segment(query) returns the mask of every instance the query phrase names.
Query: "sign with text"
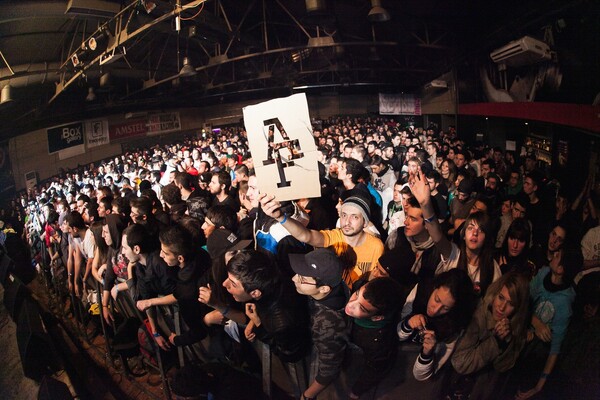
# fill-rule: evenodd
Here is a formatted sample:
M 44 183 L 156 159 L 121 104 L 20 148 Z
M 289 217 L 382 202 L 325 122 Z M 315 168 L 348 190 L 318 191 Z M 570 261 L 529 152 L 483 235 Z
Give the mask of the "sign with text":
M 107 144 L 110 142 L 109 137 L 108 124 L 106 120 L 95 120 L 91 121 L 85 121 L 85 128 L 87 144 L 87 148 L 91 148 Z
M 248 106 L 243 109 L 244 121 L 248 134 L 249 146 L 253 159 L 260 192 L 274 195 L 280 201 L 317 197 L 321 195 L 320 188 L 316 146 L 313 138 L 306 96 L 302 93 L 293 95 L 287 98 L 275 99 L 252 106 Z
M 109 137 L 110 141 L 114 141 L 123 139 L 127 139 L 140 136 L 145 136 L 147 132 L 147 125 L 146 120 L 141 119 L 137 120 L 133 120 L 125 122 L 120 124 L 110 125 L 109 130 Z
M 385 94 L 379 93 L 379 112 L 383 115 L 421 115 L 421 104 L 420 99 L 411 94 Z
M 147 133 L 149 137 L 150 136 L 167 133 L 173 132 L 181 130 L 181 124 L 180 120 L 179 113 L 175 112 L 176 113 L 166 113 L 150 115 L 148 118 L 148 129 Z
M 59 151 L 84 144 L 84 129 L 82 121 L 55 127 L 47 129 L 48 147 L 49 154 L 55 153 Z

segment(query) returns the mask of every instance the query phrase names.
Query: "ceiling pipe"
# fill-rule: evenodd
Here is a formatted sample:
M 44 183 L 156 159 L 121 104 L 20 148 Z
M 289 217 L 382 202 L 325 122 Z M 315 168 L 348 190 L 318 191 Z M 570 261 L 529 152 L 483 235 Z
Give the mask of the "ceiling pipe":
M 14 71 L 14 75 L 11 75 L 8 68 L 0 69 L 0 83 L 14 87 L 25 87 L 31 85 L 36 85 L 43 84 L 47 82 L 57 82 L 59 78 L 58 72 L 60 67 L 60 63 L 38 63 L 36 64 L 27 64 L 12 66 L 12 70 Z
M 44 84 L 50 82 L 58 82 L 60 79 L 60 63 L 39 63 L 37 64 L 27 64 L 11 66 L 16 75 L 10 75 L 8 68 L 0 69 L 0 84 L 5 85 L 10 85 L 14 88 L 18 88 Z M 111 69 L 109 74 L 113 77 L 131 79 L 144 79 L 147 75 L 147 71 L 139 70 L 133 70 L 126 68 L 121 69 Z M 89 79 L 99 79 L 107 73 L 100 70 L 96 70 L 88 70 L 85 76 Z M 73 73 L 67 72 L 67 79 Z

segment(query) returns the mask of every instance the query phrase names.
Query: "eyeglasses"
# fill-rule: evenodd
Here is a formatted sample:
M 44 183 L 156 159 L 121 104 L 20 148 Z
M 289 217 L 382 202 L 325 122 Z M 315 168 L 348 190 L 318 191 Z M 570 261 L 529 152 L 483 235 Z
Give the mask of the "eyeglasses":
M 315 285 L 316 287 L 317 283 L 315 282 L 310 282 L 306 280 L 308 278 L 298 274 L 298 280 L 300 284 L 313 285 Z

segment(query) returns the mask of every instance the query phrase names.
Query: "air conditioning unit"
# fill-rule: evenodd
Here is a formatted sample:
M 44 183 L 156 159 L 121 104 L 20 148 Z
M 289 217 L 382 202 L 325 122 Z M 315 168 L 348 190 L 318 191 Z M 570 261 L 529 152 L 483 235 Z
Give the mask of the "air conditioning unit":
M 26 187 L 27 189 L 31 189 L 35 187 L 37 185 L 38 181 L 38 176 L 36 171 L 30 171 L 25 174 Z
M 111 2 L 99 0 L 70 0 L 67 5 L 65 14 L 74 15 L 81 15 L 105 18 L 112 18 L 121 10 L 121 6 L 119 2 Z
M 427 90 L 444 90 L 448 89 L 448 84 L 446 81 L 442 80 L 434 80 L 424 85 L 424 89 Z
M 513 41 L 506 45 L 493 51 L 490 55 L 491 59 L 496 63 L 503 63 L 509 66 L 516 67 L 530 65 L 543 61 L 552 59 L 550 48 L 546 43 L 528 36 L 524 36 L 523 38 Z

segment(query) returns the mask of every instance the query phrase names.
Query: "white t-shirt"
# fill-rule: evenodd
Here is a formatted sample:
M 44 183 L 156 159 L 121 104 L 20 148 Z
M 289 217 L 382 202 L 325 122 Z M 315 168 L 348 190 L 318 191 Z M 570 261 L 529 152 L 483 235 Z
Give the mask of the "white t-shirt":
M 475 287 L 479 287 L 480 285 L 480 270 L 478 266 L 473 266 L 475 265 L 468 264 L 468 274 L 472 281 Z M 494 273 L 492 282 L 496 281 L 502 275 L 501 270 L 497 262 L 494 259 Z
M 83 256 L 86 260 L 93 259 L 96 248 L 95 241 L 91 229 L 88 229 L 81 244 L 81 252 Z

